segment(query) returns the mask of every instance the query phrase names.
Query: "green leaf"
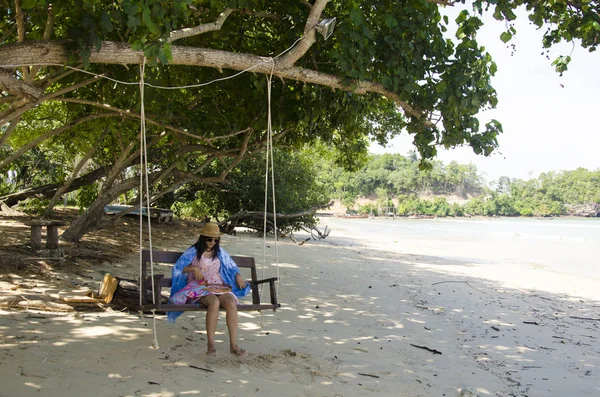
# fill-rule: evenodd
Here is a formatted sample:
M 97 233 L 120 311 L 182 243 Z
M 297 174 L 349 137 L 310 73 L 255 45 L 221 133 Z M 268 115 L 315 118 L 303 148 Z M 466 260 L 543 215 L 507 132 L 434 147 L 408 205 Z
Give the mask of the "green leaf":
M 140 24 L 140 18 L 135 15 L 129 15 L 127 19 L 127 26 L 130 28 L 135 30 Z
M 32 9 L 35 5 L 35 0 L 22 0 L 21 5 L 21 9 L 25 10 Z
M 505 9 L 505 15 L 507 19 L 507 20 L 512 21 L 516 19 L 516 15 L 514 13 L 511 9 L 507 9 L 506 11 Z
M 149 8 L 145 7 L 143 10 L 142 16 L 142 20 L 143 22 L 153 34 L 159 34 L 159 29 L 157 25 L 152 21 L 151 16 L 151 11 Z
M 172 44 L 170 43 L 166 43 L 164 46 L 164 53 L 168 62 L 172 60 Z
M 500 39 L 505 43 L 506 43 L 511 40 L 512 36 L 513 35 L 509 32 L 504 32 L 500 35 Z
M 363 21 L 362 15 L 361 15 L 360 11 L 356 9 L 352 9 L 350 12 L 350 18 L 354 25 L 361 25 Z
M 502 21 L 504 18 L 501 12 L 501 10 L 499 6 L 496 6 L 495 11 L 494 9 L 493 17 L 497 20 Z
M 391 15 L 387 14 L 389 15 L 386 15 L 385 20 L 386 25 L 390 28 L 393 28 L 397 26 L 398 25 L 398 21 Z
M 461 11 L 455 20 L 456 23 L 459 24 L 467 19 L 469 15 L 468 11 L 464 10 L 462 11 Z
M 131 43 L 131 48 L 135 51 L 139 51 L 143 49 L 144 47 L 142 41 L 138 40 L 136 40 Z
M 497 71 L 497 66 L 495 62 L 492 62 L 489 67 L 490 74 L 494 77 Z
M 111 32 L 113 30 L 113 26 L 110 17 L 106 11 L 104 11 L 101 16 L 101 20 L 100 23 L 103 29 L 107 32 Z

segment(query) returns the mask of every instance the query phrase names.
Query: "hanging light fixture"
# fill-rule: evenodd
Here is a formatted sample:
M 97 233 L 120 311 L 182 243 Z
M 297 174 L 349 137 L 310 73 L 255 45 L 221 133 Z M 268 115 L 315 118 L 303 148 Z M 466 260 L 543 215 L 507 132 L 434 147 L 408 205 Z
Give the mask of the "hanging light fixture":
M 316 26 L 315 24 L 315 28 L 324 38 L 326 40 L 330 37 L 334 30 L 336 22 L 336 18 L 335 17 L 333 18 L 329 18 L 321 20 Z

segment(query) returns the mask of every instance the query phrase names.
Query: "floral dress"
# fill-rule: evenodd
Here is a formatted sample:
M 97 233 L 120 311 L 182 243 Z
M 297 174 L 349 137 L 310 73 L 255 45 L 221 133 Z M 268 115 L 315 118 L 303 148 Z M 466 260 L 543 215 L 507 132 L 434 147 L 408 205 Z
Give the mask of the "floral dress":
M 204 279 L 200 280 L 196 280 L 193 272 L 188 272 L 188 282 L 184 288 L 177 292 L 171 297 L 170 302 L 174 304 L 196 303 L 202 297 L 210 295 L 216 295 L 231 294 L 237 302 L 237 297 L 231 292 L 215 292 L 207 289 L 207 285 L 205 285 L 205 280 L 210 285 L 219 285 L 223 284 L 222 278 L 220 274 L 220 260 L 216 257 L 212 258 L 208 257 L 203 254 L 199 261 L 196 256 L 192 261 L 191 266 L 198 267 L 202 272 Z

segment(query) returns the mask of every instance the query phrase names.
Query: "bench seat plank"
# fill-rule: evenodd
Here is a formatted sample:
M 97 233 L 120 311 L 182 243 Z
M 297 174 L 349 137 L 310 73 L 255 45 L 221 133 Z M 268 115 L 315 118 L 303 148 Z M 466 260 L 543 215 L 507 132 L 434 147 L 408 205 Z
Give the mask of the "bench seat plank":
M 201 304 L 197 303 L 192 303 L 188 304 L 162 304 L 158 305 L 152 304 L 146 304 L 139 307 L 138 310 L 141 310 L 145 312 L 158 311 L 156 312 L 179 311 L 205 311 L 208 309 Z M 250 311 L 275 310 L 280 307 L 280 304 L 275 305 L 271 304 L 237 304 L 238 311 Z

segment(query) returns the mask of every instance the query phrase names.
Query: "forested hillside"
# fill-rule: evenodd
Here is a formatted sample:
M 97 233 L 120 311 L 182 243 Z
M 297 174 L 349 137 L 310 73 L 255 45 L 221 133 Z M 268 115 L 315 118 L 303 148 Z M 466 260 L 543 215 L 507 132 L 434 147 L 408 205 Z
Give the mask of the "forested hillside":
M 592 171 L 581 168 L 575 170 L 543 173 L 538 178 L 523 180 L 504 176 L 495 181 L 486 181 L 473 164 L 466 165 L 453 162 L 446 164 L 435 160 L 430 171 L 420 171 L 418 157 L 413 152 L 405 156 L 398 154 L 371 155 L 362 170 L 349 172 L 330 164 L 321 171 L 320 178 L 328 186 L 333 197 L 349 208 L 349 212 L 382 215 L 390 213 L 403 216 L 412 215 L 456 216 L 473 215 L 496 216 L 554 216 L 565 215 L 600 216 L 600 170 Z M 357 204 L 360 198 L 369 198 L 370 204 Z

